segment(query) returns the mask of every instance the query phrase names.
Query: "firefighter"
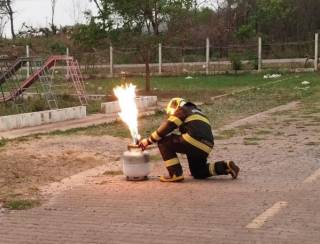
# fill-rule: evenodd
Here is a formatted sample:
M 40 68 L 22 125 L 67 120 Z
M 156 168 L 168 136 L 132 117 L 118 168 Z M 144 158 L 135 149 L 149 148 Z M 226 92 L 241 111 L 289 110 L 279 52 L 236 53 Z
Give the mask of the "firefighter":
M 186 154 L 188 161 L 191 174 L 195 179 L 203 179 L 217 175 L 231 175 L 233 179 L 237 178 L 240 168 L 232 161 L 220 161 L 212 163 L 207 163 L 207 158 L 214 145 L 214 138 L 209 120 L 196 105 L 181 98 L 173 98 L 168 104 L 166 110 L 168 118 L 158 129 L 151 134 L 149 138 L 142 139 L 139 144 L 139 145 L 143 150 L 153 143 L 158 143 L 158 146 L 166 167 L 169 173 L 169 176 L 161 176 L 159 181 L 166 182 L 179 182 L 184 180 L 182 167 L 177 156 L 177 153 Z M 177 134 L 171 133 L 178 128 L 181 133 Z

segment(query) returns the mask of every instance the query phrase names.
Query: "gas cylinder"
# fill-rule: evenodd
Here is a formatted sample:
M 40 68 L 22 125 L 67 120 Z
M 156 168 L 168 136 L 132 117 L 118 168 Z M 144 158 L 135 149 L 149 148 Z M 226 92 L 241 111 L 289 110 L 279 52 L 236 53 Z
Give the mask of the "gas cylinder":
M 147 151 L 143 151 L 139 148 L 135 147 L 129 147 L 128 145 L 128 151 L 124 151 L 122 159 L 123 163 L 123 172 L 126 177 L 127 180 L 136 181 L 143 180 L 147 180 L 149 175 L 151 171 L 150 155 Z

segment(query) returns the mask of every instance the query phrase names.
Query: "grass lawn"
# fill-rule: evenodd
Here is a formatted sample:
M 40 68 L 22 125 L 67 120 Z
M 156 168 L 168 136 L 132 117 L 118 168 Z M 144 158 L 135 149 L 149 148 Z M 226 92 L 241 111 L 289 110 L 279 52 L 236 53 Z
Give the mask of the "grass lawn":
M 185 76 L 173 77 L 152 77 L 151 80 L 152 94 L 156 94 L 165 97 L 170 97 L 174 94 L 183 94 L 191 98 L 198 98 L 193 94 L 199 95 L 199 93 L 209 95 L 217 95 L 262 84 L 266 82 L 263 78 L 263 74 L 248 74 L 234 75 L 230 74 L 230 75 L 200 76 L 195 76 L 187 80 Z M 86 81 L 86 86 L 88 94 L 112 94 L 112 89 L 121 83 L 118 79 L 98 79 L 96 80 L 92 80 Z M 134 78 L 127 78 L 127 82 L 131 82 L 136 85 L 140 93 L 145 94 L 144 90 L 145 82 L 143 78 Z M 282 78 L 285 78 L 291 76 L 290 74 L 284 74 Z
M 316 73 L 304 73 L 302 74 L 289 74 L 279 78 L 284 80 L 280 82 L 267 85 L 262 85 L 268 82 L 272 82 L 275 80 L 263 80 L 261 75 L 218 76 L 214 77 L 210 81 L 210 77 L 200 77 L 196 79 L 184 81 L 184 78 L 166 78 L 165 81 L 160 79 L 157 82 L 161 89 L 170 91 L 168 81 L 171 80 L 172 88 L 181 87 L 188 91 L 192 90 L 191 81 L 195 91 L 193 95 L 197 101 L 205 101 L 201 108 L 208 116 L 216 129 L 237 120 L 269 109 L 293 101 L 302 101 L 310 109 L 315 102 L 320 102 L 320 75 Z M 81 134 L 97 136 L 104 134 L 123 137 L 130 137 L 127 127 L 122 123 L 113 123 L 113 124 L 94 126 L 83 129 L 78 129 L 65 132 L 56 132 L 55 134 L 69 135 L 70 134 Z M 149 117 L 139 119 L 139 130 L 142 136 L 148 136 L 153 130 L 157 128 L 166 115 L 159 111 L 156 115 Z M 231 92 L 231 95 L 213 101 L 203 96 L 203 91 L 211 92 L 209 91 L 216 88 L 222 92 Z M 249 87 L 257 87 L 251 90 L 232 94 L 234 92 Z M 312 83 L 308 86 L 304 86 L 300 83 L 306 80 Z M 200 81 L 199 83 L 195 80 L 205 78 L 208 82 Z M 232 78 L 239 81 L 240 84 L 233 84 Z M 185 81 L 189 85 L 185 87 L 182 85 Z M 182 94 L 185 91 L 181 90 Z
M 263 79 L 263 74 L 249 74 L 231 75 L 199 76 L 195 76 L 191 79 L 186 79 L 186 77 L 151 77 L 151 83 L 152 91 L 147 93 L 143 91 L 145 83 L 143 76 L 139 78 L 135 77 L 126 79 L 131 82 L 137 86 L 138 95 L 156 95 L 161 99 L 167 100 L 172 97 L 180 96 L 193 101 L 209 102 L 211 97 L 263 84 L 270 80 Z M 70 94 L 76 94 L 71 82 L 66 82 L 63 76 L 56 75 L 53 89 L 56 94 L 62 94 L 57 97 L 59 108 L 74 106 L 78 106 L 80 101 L 75 97 L 71 97 Z M 23 103 L 19 102 L 20 106 L 14 106 L 10 103 L 6 104 L 0 104 L 0 116 L 25 112 L 34 112 L 48 109 L 46 102 L 38 96 Z M 113 79 L 105 79 L 85 80 L 86 89 L 88 94 L 97 94 L 108 95 L 107 100 L 115 100 L 112 89 L 121 83 L 117 77 Z M 95 113 L 100 111 L 100 102 L 94 101 L 89 101 L 88 113 Z M 26 91 L 28 92 L 37 93 L 42 91 L 41 85 L 38 81 Z M 279 79 L 284 79 L 292 76 L 292 74 L 285 74 Z M 3 87 L 6 92 L 6 82 Z

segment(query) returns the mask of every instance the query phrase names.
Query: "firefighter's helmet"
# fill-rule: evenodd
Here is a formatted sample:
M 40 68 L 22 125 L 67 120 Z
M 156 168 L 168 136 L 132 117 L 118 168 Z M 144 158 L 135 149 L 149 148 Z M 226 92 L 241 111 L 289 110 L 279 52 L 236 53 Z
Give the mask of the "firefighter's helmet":
M 173 115 L 178 108 L 181 107 L 186 104 L 185 100 L 182 98 L 172 98 L 168 104 L 166 109 L 166 113 L 169 115 Z

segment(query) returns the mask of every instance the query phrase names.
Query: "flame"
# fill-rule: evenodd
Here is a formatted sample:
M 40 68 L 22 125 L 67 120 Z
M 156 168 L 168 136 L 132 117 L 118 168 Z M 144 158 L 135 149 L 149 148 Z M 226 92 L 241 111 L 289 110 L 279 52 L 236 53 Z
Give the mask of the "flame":
M 138 132 L 138 112 L 136 104 L 136 94 L 135 92 L 136 86 L 131 84 L 126 84 L 124 85 L 118 86 L 113 89 L 115 95 L 118 99 L 121 110 L 119 114 L 120 118 L 126 123 L 129 128 L 133 141 L 134 144 L 138 143 L 137 142 L 140 138 L 140 136 Z

